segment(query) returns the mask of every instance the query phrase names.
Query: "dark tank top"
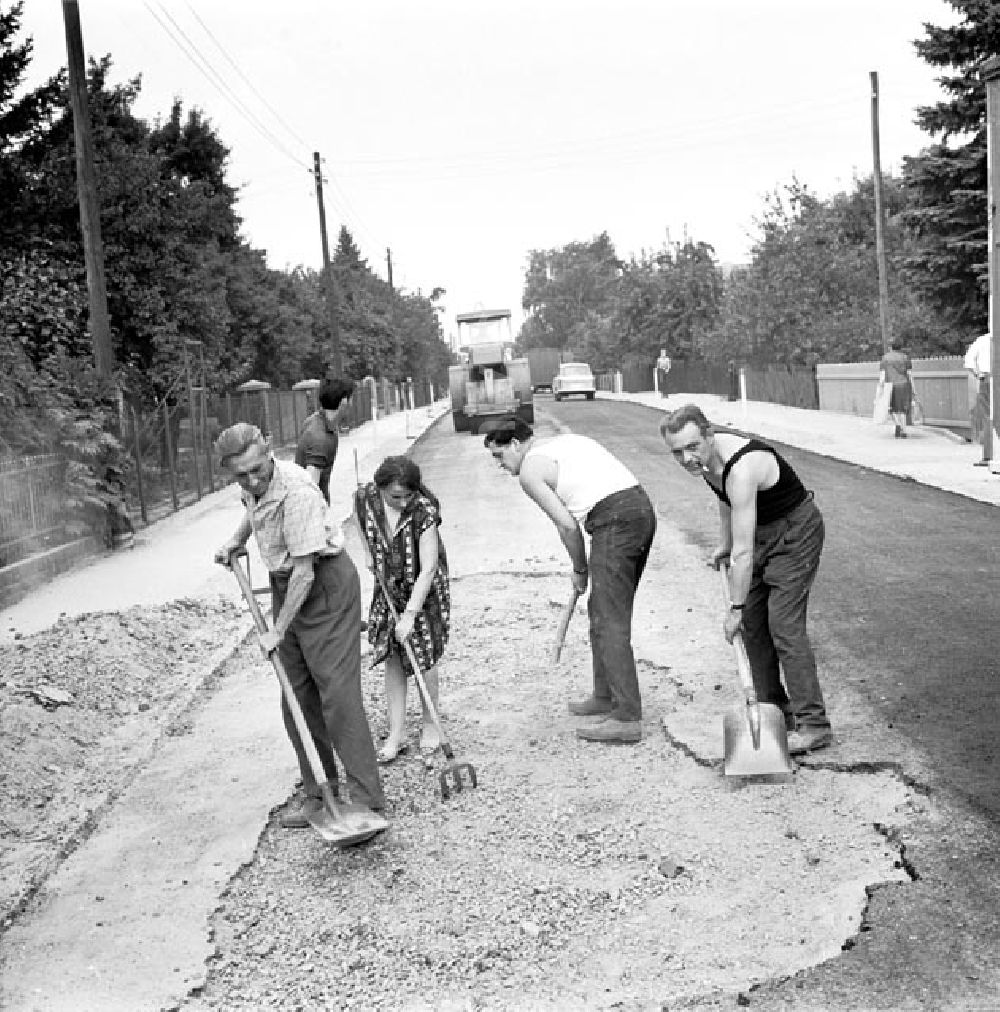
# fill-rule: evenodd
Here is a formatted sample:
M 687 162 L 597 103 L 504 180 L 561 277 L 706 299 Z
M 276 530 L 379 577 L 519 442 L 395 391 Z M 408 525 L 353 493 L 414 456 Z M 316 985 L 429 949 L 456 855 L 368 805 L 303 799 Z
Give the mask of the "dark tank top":
M 777 481 L 770 489 L 758 490 L 756 497 L 756 525 L 761 526 L 771 523 L 786 515 L 802 503 L 807 498 L 808 493 L 793 469 L 776 450 L 757 439 L 751 439 L 730 458 L 725 465 L 722 474 L 722 489 L 717 488 L 706 478 L 706 482 L 715 494 L 727 505 L 731 505 L 725 486 L 731 469 L 740 458 L 749 452 L 760 451 L 771 453 L 775 458 L 779 467 L 779 476 Z

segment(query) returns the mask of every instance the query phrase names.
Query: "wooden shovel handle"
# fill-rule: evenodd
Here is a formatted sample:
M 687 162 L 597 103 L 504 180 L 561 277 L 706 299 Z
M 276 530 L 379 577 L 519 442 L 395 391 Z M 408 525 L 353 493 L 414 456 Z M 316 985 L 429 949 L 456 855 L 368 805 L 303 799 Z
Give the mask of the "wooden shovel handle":
M 742 635 L 738 630 L 734 636 L 732 644 L 736 658 L 740 682 L 749 703 L 756 703 L 756 694 L 754 686 L 748 657 Z M 722 594 L 726 610 L 730 610 L 731 602 L 729 579 L 729 566 L 721 562 L 718 569 L 720 576 Z
M 276 650 L 268 655 L 279 682 L 290 713 L 293 719 L 314 778 L 321 789 L 327 784 L 327 778 L 312 736 L 287 674 Z M 255 597 L 249 574 L 249 558 L 247 562 L 247 569 L 245 573 L 238 559 L 247 555 L 245 549 L 231 556 L 231 568 L 239 584 L 243 596 L 259 633 L 267 632 L 270 627 Z M 324 796 L 329 804 L 330 799 L 324 791 Z M 331 811 L 337 811 L 331 804 Z
M 438 732 L 442 751 L 447 759 L 453 760 L 453 751 L 428 690 L 417 658 L 411 643 L 408 638 L 403 644 L 412 668 L 415 682 L 428 713 Z M 398 613 L 393 603 L 379 566 L 375 562 L 373 570 L 386 602 L 388 610 L 395 624 L 399 619 Z
M 564 607 L 560 617 L 553 646 L 551 658 L 553 663 L 559 662 L 562 649 L 569 624 L 580 596 L 582 592 L 574 588 L 568 601 Z

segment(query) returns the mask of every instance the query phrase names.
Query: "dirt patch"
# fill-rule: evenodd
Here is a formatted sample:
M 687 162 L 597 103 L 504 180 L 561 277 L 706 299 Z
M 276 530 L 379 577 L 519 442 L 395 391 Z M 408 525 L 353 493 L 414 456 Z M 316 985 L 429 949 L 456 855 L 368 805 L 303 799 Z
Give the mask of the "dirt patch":
M 574 617 L 562 664 L 551 666 L 539 645 L 548 641 L 563 600 L 565 578 L 510 576 L 464 578 L 455 599 L 453 640 L 442 666 L 442 701 L 457 757 L 474 762 L 481 785 L 444 804 L 437 798 L 435 777 L 412 752 L 384 770 L 392 823 L 391 832 L 359 850 L 331 851 L 309 833 L 281 831 L 273 822 L 261 840 L 256 860 L 235 878 L 213 923 L 217 950 L 206 987 L 182 1008 L 547 1009 L 659 1008 L 665 1001 L 738 989 L 834 957 L 859 925 L 873 883 L 908 880 L 898 849 L 877 826 L 896 825 L 920 799 L 889 773 L 864 776 L 803 768 L 790 783 L 726 783 L 713 760 L 674 746 L 659 722 L 708 698 L 718 725 L 718 681 L 678 679 L 668 665 L 643 664 L 644 740 L 635 748 L 595 745 L 577 740 L 565 703 L 589 688 L 589 657 L 585 614 Z M 370 672 L 365 688 L 374 727 L 385 730 L 381 679 Z M 410 732 L 415 743 L 419 722 L 411 699 Z M 685 643 L 676 643 L 673 661 L 684 667 Z
M 0 656 L 0 924 L 6 926 L 58 861 L 88 835 L 100 813 L 126 788 L 139 764 L 148 757 L 163 731 L 183 732 L 183 723 L 170 727 L 213 665 L 213 658 L 229 649 L 247 626 L 247 617 L 233 604 L 221 598 L 213 601 L 179 600 L 161 607 L 89 614 L 61 621 L 45 632 L 15 640 Z

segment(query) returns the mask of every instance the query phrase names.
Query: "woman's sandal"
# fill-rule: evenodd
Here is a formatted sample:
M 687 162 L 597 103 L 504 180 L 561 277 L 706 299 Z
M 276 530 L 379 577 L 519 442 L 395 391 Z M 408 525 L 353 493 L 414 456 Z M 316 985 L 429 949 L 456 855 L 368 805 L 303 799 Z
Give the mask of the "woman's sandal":
M 376 757 L 378 763 L 384 765 L 394 762 L 399 756 L 407 752 L 409 747 L 407 743 L 401 743 L 395 747 L 387 743 L 377 750 Z

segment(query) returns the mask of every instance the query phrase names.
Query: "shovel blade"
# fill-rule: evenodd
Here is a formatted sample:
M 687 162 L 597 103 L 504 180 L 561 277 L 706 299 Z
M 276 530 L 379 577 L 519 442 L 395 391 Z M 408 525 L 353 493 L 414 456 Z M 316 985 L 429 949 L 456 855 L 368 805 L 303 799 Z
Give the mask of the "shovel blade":
M 331 792 L 323 791 L 324 799 L 305 806 L 304 813 L 312 829 L 326 842 L 337 847 L 348 847 L 364 842 L 388 828 L 388 821 L 380 814 L 362 806 L 338 802 Z
M 784 714 L 777 705 L 764 703 L 749 703 L 724 715 L 723 722 L 724 754 L 723 772 L 728 776 L 754 776 L 787 774 L 794 772 L 795 766 L 788 752 L 787 733 Z

